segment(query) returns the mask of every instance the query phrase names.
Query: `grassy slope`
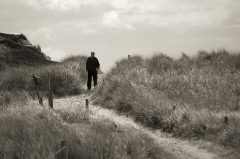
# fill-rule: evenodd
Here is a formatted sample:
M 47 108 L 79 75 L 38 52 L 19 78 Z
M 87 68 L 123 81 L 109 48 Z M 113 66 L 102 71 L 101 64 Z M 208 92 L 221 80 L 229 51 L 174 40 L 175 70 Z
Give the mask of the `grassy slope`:
M 53 90 L 55 95 L 67 95 L 78 94 L 82 92 L 81 84 L 86 81 L 85 66 L 86 57 L 69 57 L 62 62 L 56 64 L 38 67 L 24 67 L 14 68 L 1 72 L 0 85 L 1 90 L 0 103 L 1 108 L 0 115 L 0 158 L 3 158 L 4 155 L 11 158 L 15 157 L 27 159 L 33 158 L 37 159 L 46 158 L 55 158 L 50 156 L 58 151 L 61 140 L 67 140 L 70 145 L 70 151 L 72 159 L 85 158 L 83 159 L 100 158 L 138 158 L 160 159 L 163 152 L 156 145 L 154 140 L 143 134 L 136 129 L 127 127 L 119 127 L 117 132 L 112 121 L 96 117 L 90 113 L 86 119 L 84 107 L 78 105 L 77 109 L 53 110 L 49 110 L 41 107 L 31 102 L 34 93 L 31 77 L 32 72 L 41 78 L 41 94 L 43 95 L 48 89 L 45 85 L 50 77 L 53 84 Z
M 48 157 L 55 153 L 59 149 L 60 141 L 63 140 L 68 140 L 70 147 L 70 152 L 73 159 L 83 158 L 87 159 L 94 158 L 99 158 L 103 157 L 107 159 L 112 157 L 117 158 L 143 158 L 141 159 L 149 158 L 154 159 L 161 158 L 161 152 L 152 139 L 132 128 L 119 128 L 120 130 L 116 131 L 113 126 L 114 125 L 111 121 L 89 117 L 84 119 L 84 110 L 79 109 L 70 111 L 66 110 L 62 111 L 61 110 L 53 111 L 41 108 L 35 104 L 31 104 L 20 108 L 9 109 L 1 113 L 0 114 L 0 155 L 4 154 L 9 157 L 14 154 L 20 158 L 26 159 L 31 158 L 39 159 Z
M 24 66 L 16 68 L 10 68 L 1 72 L 0 73 L 0 106 L 1 107 L 11 104 L 25 104 L 28 99 L 36 97 L 35 89 L 32 78 L 32 73 L 41 78 L 40 79 L 40 91 L 42 96 L 46 99 L 48 89 L 49 77 L 52 84 L 52 89 L 55 96 L 60 96 L 69 95 L 80 94 L 83 90 L 82 86 L 86 79 L 85 63 L 86 57 L 71 57 L 66 59 L 62 62 L 49 65 L 46 65 L 35 67 Z
M 68 110 L 49 110 L 41 107 L 31 102 L 36 96 L 32 79 L 32 73 L 40 77 L 40 94 L 46 99 L 48 88 L 48 81 L 51 80 L 53 92 L 55 96 L 75 95 L 83 92 L 82 86 L 86 79 L 86 74 L 85 67 L 86 57 L 70 57 L 64 60 L 60 63 L 53 63 L 47 60 L 44 54 L 36 47 L 24 46 L 23 41 L 27 42 L 26 36 L 19 35 L 0 34 L 0 71 L 0 144 L 0 158 L 5 158 L 4 156 L 11 158 L 22 158 L 27 159 L 33 158 L 37 159 L 46 158 L 56 158 L 52 156 L 59 148 L 60 140 L 67 140 L 70 145 L 71 159 L 83 158 L 87 159 L 94 158 L 147 158 L 154 159 L 161 158 L 162 152 L 155 144 L 154 140 L 139 132 L 136 128 L 119 128 L 117 132 L 111 121 L 96 118 L 92 113 L 88 118 L 84 117 L 84 110 L 80 109 Z
M 138 56 L 132 57 L 130 60 L 124 59 L 118 62 L 116 66 L 107 75 L 95 96 L 95 102 L 109 108 L 118 110 L 120 112 L 134 117 L 136 121 L 148 126 L 156 128 L 160 128 L 164 131 L 173 133 L 176 136 L 198 139 L 205 139 L 238 149 L 240 142 L 240 129 L 239 124 L 240 118 L 239 111 L 236 110 L 236 101 L 239 90 L 239 79 L 240 75 L 239 70 L 239 64 L 240 54 L 233 55 L 224 50 L 219 50 L 221 51 L 209 53 L 201 51 L 197 57 L 191 58 L 185 55 L 179 60 L 174 60 L 164 55 L 157 55 L 149 59 L 143 59 Z M 229 122 L 224 122 L 227 115 Z

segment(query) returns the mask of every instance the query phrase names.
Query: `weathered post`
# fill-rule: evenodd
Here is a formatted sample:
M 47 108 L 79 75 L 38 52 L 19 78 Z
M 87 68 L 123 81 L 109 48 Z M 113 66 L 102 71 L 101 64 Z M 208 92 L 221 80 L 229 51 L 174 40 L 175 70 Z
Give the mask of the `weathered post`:
M 50 108 L 53 109 L 53 92 L 51 86 L 51 81 L 49 77 L 49 88 L 48 99 L 48 103 Z
M 6 109 L 10 103 L 11 100 L 9 96 L 5 96 L 5 103 Z
M 240 89 L 238 88 L 234 91 L 235 97 L 236 95 L 236 100 L 235 107 L 233 108 L 236 112 L 237 111 L 239 110 L 239 106 L 240 94 Z
M 33 74 L 32 77 L 34 82 L 36 93 L 37 91 L 37 95 L 39 102 L 39 104 L 43 106 L 43 100 L 41 96 L 40 97 L 39 89 L 38 85 L 40 84 L 38 80 L 41 78 L 39 77 L 38 77 Z
M 20 156 L 19 158 L 17 153 L 15 153 L 13 157 L 13 159 L 20 159 Z
M 229 124 L 229 120 L 228 116 L 225 116 L 224 118 L 224 122 L 227 126 Z
M 128 59 L 132 58 L 130 57 L 132 56 L 128 55 Z
M 62 150 L 60 154 L 60 159 L 69 159 L 69 149 L 67 141 L 61 141 L 61 150 Z
M 6 159 L 6 154 L 4 153 L 0 153 L 0 159 Z
M 86 109 L 89 110 L 89 99 L 86 99 L 86 103 L 85 101 L 86 105 Z
M 88 119 L 89 111 L 89 99 L 86 99 L 85 102 L 85 107 L 84 118 L 85 120 Z
M 172 107 L 172 110 L 176 110 L 176 106 L 174 104 Z

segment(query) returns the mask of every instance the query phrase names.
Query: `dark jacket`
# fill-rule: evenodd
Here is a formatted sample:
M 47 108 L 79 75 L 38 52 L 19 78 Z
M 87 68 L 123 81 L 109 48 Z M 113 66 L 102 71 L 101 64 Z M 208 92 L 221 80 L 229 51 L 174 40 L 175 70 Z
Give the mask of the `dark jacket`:
M 86 66 L 86 70 L 89 71 L 96 71 L 96 67 L 97 68 L 99 69 L 100 65 L 98 59 L 95 57 L 90 57 L 87 59 Z

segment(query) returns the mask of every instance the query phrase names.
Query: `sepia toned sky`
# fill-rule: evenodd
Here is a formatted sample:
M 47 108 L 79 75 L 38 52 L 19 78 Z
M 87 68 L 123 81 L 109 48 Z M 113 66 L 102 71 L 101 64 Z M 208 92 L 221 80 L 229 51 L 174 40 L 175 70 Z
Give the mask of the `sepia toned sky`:
M 24 33 L 33 44 L 40 44 L 43 51 L 55 60 L 60 60 L 64 57 L 71 55 L 88 55 L 90 51 L 95 51 L 96 55 L 99 59 L 103 70 L 107 70 L 113 65 L 116 60 L 129 54 L 139 54 L 145 56 L 149 56 L 157 52 L 162 52 L 172 57 L 179 57 L 183 51 L 190 55 L 196 54 L 197 50 L 208 50 L 225 48 L 234 51 L 240 50 L 240 0 L 0 0 L 0 32 L 11 33 Z

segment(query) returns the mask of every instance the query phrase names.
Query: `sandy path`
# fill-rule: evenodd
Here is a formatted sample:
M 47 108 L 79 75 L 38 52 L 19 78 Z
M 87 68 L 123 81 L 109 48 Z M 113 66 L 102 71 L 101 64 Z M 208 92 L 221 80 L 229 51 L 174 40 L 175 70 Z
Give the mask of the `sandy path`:
M 160 147 L 171 154 L 176 157 L 172 157 L 170 158 L 185 159 L 209 159 L 220 158 L 215 154 L 210 152 L 205 149 L 201 148 L 195 144 L 190 143 L 189 141 L 185 141 L 170 137 L 168 137 L 158 130 L 151 130 L 142 126 L 134 121 L 134 120 L 128 117 L 120 115 L 113 110 L 108 110 L 96 105 L 92 105 L 90 102 L 90 111 L 93 113 L 92 118 L 96 117 L 99 118 L 103 118 L 108 119 L 112 121 L 117 125 L 119 125 L 133 127 L 153 138 L 159 145 L 159 147 Z M 85 99 L 90 99 L 90 95 L 84 94 L 84 95 L 66 98 L 60 99 L 56 99 L 54 102 L 54 108 L 57 109 L 76 109 L 76 107 L 82 107 L 84 110 L 85 104 Z

